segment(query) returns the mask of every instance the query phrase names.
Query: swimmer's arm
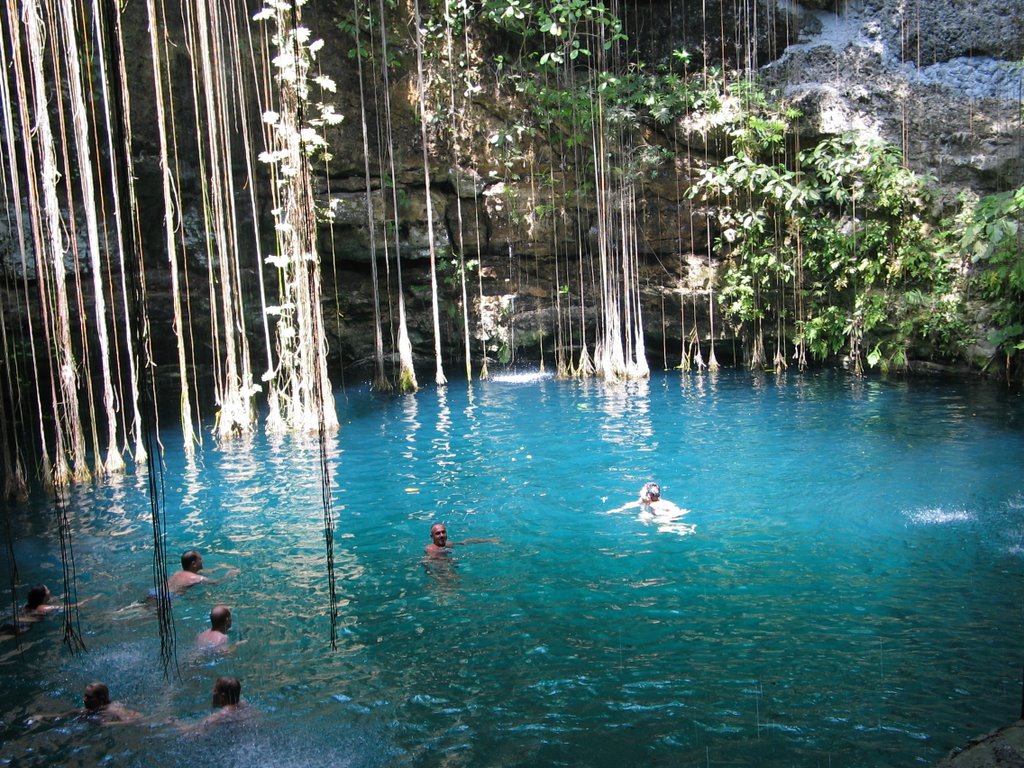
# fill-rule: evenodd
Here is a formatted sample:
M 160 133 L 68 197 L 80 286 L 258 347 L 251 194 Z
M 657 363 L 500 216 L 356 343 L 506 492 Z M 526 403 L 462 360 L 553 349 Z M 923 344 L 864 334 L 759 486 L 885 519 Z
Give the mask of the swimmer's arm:
M 220 584 L 232 578 L 240 573 L 240 569 L 236 567 L 218 566 L 215 570 L 227 568 L 226 573 L 222 576 L 215 578 L 207 576 L 202 576 L 202 583 L 209 584 Z
M 226 570 L 225 576 L 221 578 L 225 578 L 239 574 L 241 570 L 237 567 L 223 564 L 214 567 L 210 569 L 204 569 L 210 571 L 215 571 Z
M 482 543 L 500 543 L 500 538 L 470 538 L 455 542 L 450 542 L 450 546 L 460 545 Z
M 66 607 L 73 608 L 79 608 L 103 595 L 97 594 L 86 598 L 69 603 Z M 56 609 L 59 610 L 64 608 L 63 598 L 59 598 L 55 602 L 59 604 L 52 606 Z
M 642 508 L 643 504 L 642 498 L 640 500 L 626 504 L 620 507 L 605 512 L 605 514 L 616 514 L 625 512 L 634 511 L 639 507 Z
M 80 709 L 74 709 L 56 713 L 39 713 L 28 716 L 24 721 L 26 726 L 30 726 L 38 722 L 58 720 L 80 715 L 86 710 Z
M 55 601 L 24 612 L 20 618 L 21 622 L 29 621 L 60 612 L 66 609 L 77 609 L 100 595 L 93 596 L 76 602 L 71 602 L 65 605 L 62 598 L 59 598 Z
M 105 715 L 102 720 L 102 726 L 138 725 L 147 722 L 156 722 L 155 718 L 144 715 L 140 712 L 128 708 L 117 702 L 112 702 L 107 708 Z

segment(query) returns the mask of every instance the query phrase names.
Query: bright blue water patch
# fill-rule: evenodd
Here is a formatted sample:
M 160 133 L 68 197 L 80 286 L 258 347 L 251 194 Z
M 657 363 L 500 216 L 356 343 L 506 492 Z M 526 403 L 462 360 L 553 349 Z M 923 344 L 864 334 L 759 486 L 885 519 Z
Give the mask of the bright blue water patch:
M 336 394 L 342 430 L 330 447 L 339 619 L 338 649 L 331 651 L 318 444 L 312 439 L 262 436 L 219 446 L 208 440 L 194 467 L 185 466 L 174 430 L 164 432 L 166 541 L 173 559 L 192 545 L 202 550 L 208 570 L 237 565 L 242 574 L 220 585 L 199 587 L 173 602 L 181 679 L 162 678 L 155 618 L 144 607 L 122 610 L 150 588 L 152 534 L 146 479 L 131 477 L 72 492 L 73 541 L 80 597 L 97 596 L 80 611 L 88 653 L 72 657 L 61 647 L 59 619 L 25 634 L 23 656 L 10 639 L 0 643 L 0 759 L 9 765 L 230 766 L 883 766 L 931 764 L 968 739 L 1019 716 L 1024 617 L 1024 402 L 986 386 L 854 379 L 838 374 L 775 377 L 729 372 L 715 376 L 656 374 L 650 381 L 613 385 L 525 376 L 391 397 L 356 388 Z M 23 585 L 45 580 L 59 593 L 62 569 L 52 511 L 39 503 L 9 511 Z M 116 699 L 153 717 L 142 727 L 103 728 L 64 720 L 26 722 L 33 715 L 77 707 L 85 683 L 105 679 Z M 237 674 L 257 715 L 256 723 L 183 738 L 177 726 L 208 713 L 211 682 L 220 674 Z M 233 606 L 236 649 L 226 656 L 194 656 L 189 647 L 216 602 Z M 689 510 L 677 526 L 641 520 L 633 510 L 612 514 L 652 478 L 660 481 L 664 497 Z M 452 539 L 498 537 L 501 541 L 457 547 L 452 559 L 423 563 L 429 525 L 445 521 Z

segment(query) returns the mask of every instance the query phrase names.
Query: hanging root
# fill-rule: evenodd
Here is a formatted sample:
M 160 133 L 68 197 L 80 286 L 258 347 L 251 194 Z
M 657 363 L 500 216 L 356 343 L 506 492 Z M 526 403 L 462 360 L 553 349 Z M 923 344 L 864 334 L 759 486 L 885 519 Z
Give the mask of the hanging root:
M 383 392 L 391 392 L 394 388 L 393 384 L 382 372 L 378 371 L 375 376 L 371 385 L 371 389 L 374 391 Z
M 569 378 L 569 372 L 570 370 L 563 357 L 560 356 L 556 363 L 556 378 L 561 379 L 565 379 Z
M 418 385 L 414 374 L 409 368 L 403 368 L 400 373 L 398 387 L 399 392 L 403 394 L 410 394 L 418 391 Z
M 118 474 L 124 471 L 126 464 L 122 455 L 116 448 L 108 449 L 107 457 L 103 465 L 103 470 L 109 475 Z
M 682 354 L 678 369 L 684 372 L 689 372 L 692 367 L 692 362 L 688 350 Z
M 774 359 L 774 367 L 776 374 L 782 374 L 787 368 L 787 364 L 783 353 L 781 347 L 777 347 L 776 353 Z
M 573 374 L 578 378 L 589 378 L 593 376 L 596 370 L 592 359 L 590 356 L 587 345 L 585 344 L 581 346 L 579 361 Z
M 18 458 L 13 461 L 13 468 L 5 478 L 4 491 L 4 499 L 21 502 L 28 500 L 28 489 L 22 461 Z

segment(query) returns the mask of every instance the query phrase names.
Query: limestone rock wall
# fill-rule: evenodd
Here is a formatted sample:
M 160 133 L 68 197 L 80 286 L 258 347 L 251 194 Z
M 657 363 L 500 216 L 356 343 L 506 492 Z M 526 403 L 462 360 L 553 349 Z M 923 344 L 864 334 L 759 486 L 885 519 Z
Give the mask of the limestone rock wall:
M 475 265 L 468 282 L 474 355 L 504 351 L 525 362 L 551 352 L 556 316 L 561 310 L 596 318 L 596 302 L 586 264 L 593 252 L 596 211 L 587 201 L 559 213 L 553 201 L 567 179 L 536 170 L 551 153 L 541 139 L 524 138 L 524 158 L 512 168 L 498 155 L 491 137 L 512 130 L 530 105 L 511 102 L 496 71 L 480 75 L 481 88 L 463 103 L 461 145 L 456 163 L 445 146 L 431 144 L 431 190 L 425 188 L 415 90 L 415 68 L 405 31 L 395 29 L 397 66 L 389 90 L 394 171 L 379 150 L 377 137 L 384 122 L 383 83 L 360 96 L 357 73 L 337 25 L 349 6 L 321 1 L 307 22 L 326 42 L 318 63 L 338 84 L 335 106 L 346 118 L 328 134 L 333 158 L 319 174 L 317 193 L 332 211 L 321 227 L 320 246 L 332 284 L 324 289 L 333 360 L 338 367 L 364 362 L 372 356 L 371 243 L 377 260 L 386 321 L 394 310 L 385 293 L 397 290 L 396 258 L 400 258 L 417 361 L 432 366 L 433 334 L 429 308 L 428 225 L 434 228 L 442 293 L 442 342 L 449 365 L 460 365 L 463 347 L 458 253 Z M 679 4 L 677 0 L 647 0 L 630 5 L 625 28 L 645 59 L 655 65 L 680 47 L 695 53 L 692 69 L 726 60 L 730 66 L 752 67 L 804 114 L 802 129 L 806 142 L 853 129 L 902 146 L 913 170 L 934 175 L 953 201 L 961 193 L 982 195 L 1024 184 L 1024 133 L 1021 123 L 1024 0 L 980 0 L 976 2 L 869 0 L 828 3 Z M 695 328 L 705 343 L 710 336 L 708 290 L 717 268 L 707 223 L 681 196 L 690 178 L 687 156 L 714 156 L 706 131 L 652 128 L 645 137 L 651 147 L 676 151 L 676 160 L 637 186 L 637 218 L 647 350 L 652 366 L 678 364 L 680 347 Z M 134 150 L 144 241 L 153 249 L 151 291 L 166 285 L 161 249 L 164 215 L 159 189 L 158 147 L 145 4 L 125 5 L 129 73 L 138 83 L 131 91 Z M 209 268 L 202 234 L 195 130 L 178 133 L 189 268 L 200 285 Z M 161 23 L 161 34 L 171 41 L 169 71 L 180 125 L 193 121 L 187 49 L 181 44 L 181 22 L 172 11 Z M 21 270 L 13 226 L 0 222 L 0 263 L 8 276 Z M 254 276 L 273 242 L 255 242 L 242 222 L 246 269 Z M 364 107 L 370 129 L 370 191 L 368 208 L 360 111 Z M 715 330 L 726 359 L 734 348 L 729 327 L 719 322 Z M 401 217 L 397 229 L 385 228 L 384 210 L 397 200 Z M 202 290 L 195 291 L 194 322 L 203 323 Z M 430 194 L 434 220 L 427 222 L 426 195 Z M 501 45 L 493 40 L 480 42 L 481 52 Z M 262 327 L 256 305 L 249 327 Z M 262 3 L 247 0 L 250 16 Z M 270 220 L 265 204 L 255 215 Z
M 947 192 L 943 205 L 951 208 L 960 193 L 983 195 L 1024 184 L 1024 141 L 1021 128 L 1022 58 L 1024 54 L 1024 1 L 988 0 L 970 4 L 931 0 L 911 5 L 893 0 L 853 0 L 845 3 L 757 4 L 756 25 L 740 20 L 734 5 L 702 4 L 706 18 L 696 9 L 653 0 L 636 4 L 626 28 L 650 62 L 680 47 L 697 53 L 696 67 L 725 55 L 731 65 L 755 64 L 767 83 L 803 112 L 802 129 L 804 142 L 855 130 L 903 147 L 908 164 L 919 173 L 932 175 Z M 557 270 L 563 276 L 579 252 L 589 253 L 595 214 L 588 206 L 562 217 L 536 215 L 545 203 L 542 183 L 524 167 L 517 182 L 502 180 L 486 139 L 489 134 L 515 122 L 515 106 L 498 102 L 485 92 L 477 96 L 466 121 L 475 126 L 477 140 L 461 168 L 433 167 L 435 226 L 441 244 L 482 260 L 483 305 L 495 308 L 480 324 L 503 330 L 503 340 L 515 339 L 524 358 L 536 356 L 536 338 L 549 322 Z M 707 285 L 716 275 L 706 222 L 679 199 L 688 179 L 688 168 L 678 167 L 643 186 L 639 208 L 640 250 L 645 263 L 644 307 L 651 363 L 676 364 L 687 317 L 697 322 L 702 339 L 708 337 Z M 403 254 L 421 266 L 425 255 L 422 175 L 412 154 L 404 166 L 407 175 Z M 350 269 L 367 254 L 368 233 L 356 214 L 344 223 L 336 219 L 333 236 L 346 242 L 345 258 Z M 651 145 L 672 146 L 680 153 L 707 154 L 706 133 L 684 130 L 650 137 Z M 342 342 L 348 356 L 366 358 L 354 340 Z M 423 353 L 429 358 L 430 329 L 420 324 Z M 446 345 L 457 358 L 461 344 L 457 329 Z M 718 325 L 728 355 L 732 329 Z M 447 299 L 456 304 L 460 296 L 454 290 Z M 419 149 L 418 137 L 410 137 L 410 146 Z

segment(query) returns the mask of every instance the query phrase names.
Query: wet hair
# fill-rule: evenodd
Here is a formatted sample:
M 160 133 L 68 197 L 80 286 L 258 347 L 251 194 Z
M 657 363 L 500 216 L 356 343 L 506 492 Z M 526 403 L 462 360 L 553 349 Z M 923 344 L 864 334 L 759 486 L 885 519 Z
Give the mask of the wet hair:
M 234 677 L 222 676 L 217 678 L 214 685 L 213 694 L 216 706 L 238 705 L 240 699 L 241 685 L 239 680 Z
M 212 629 L 219 631 L 223 631 L 227 626 L 231 619 L 231 610 L 226 606 L 222 605 L 218 605 L 211 610 L 210 619 Z
M 641 497 L 644 498 L 650 497 L 652 500 L 656 500 L 660 499 L 660 486 L 654 482 L 647 482 L 641 490 Z
M 183 553 L 181 557 L 182 570 L 190 570 L 190 568 L 200 557 L 198 550 L 192 549 Z
M 32 610 L 46 603 L 48 590 L 45 584 L 37 584 L 30 588 L 27 596 L 26 609 Z
M 110 704 L 109 688 L 102 682 L 95 682 L 86 686 L 84 693 L 84 703 L 86 708 L 92 710 L 99 709 Z

